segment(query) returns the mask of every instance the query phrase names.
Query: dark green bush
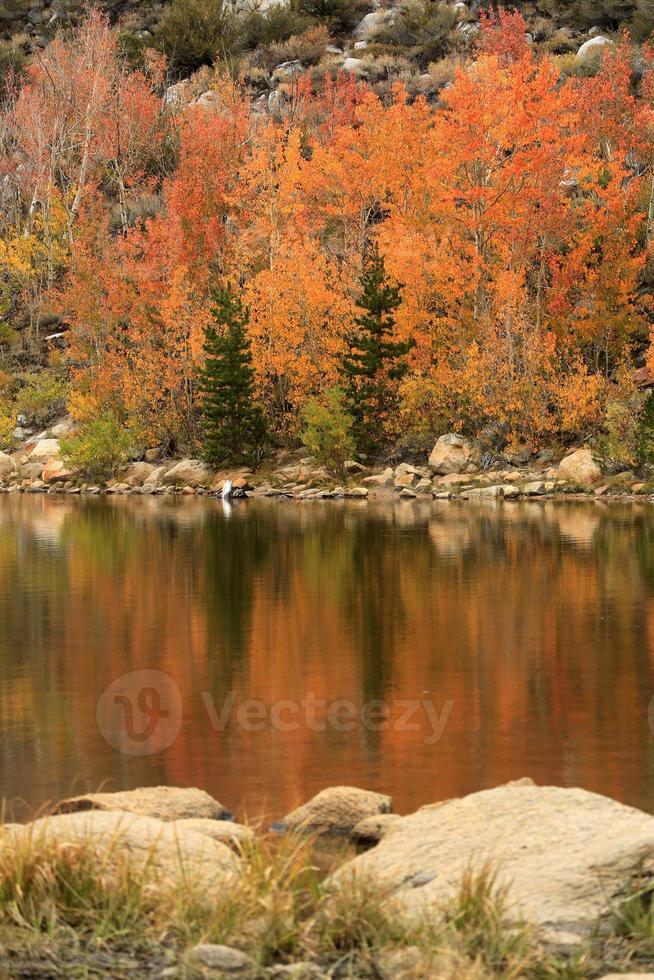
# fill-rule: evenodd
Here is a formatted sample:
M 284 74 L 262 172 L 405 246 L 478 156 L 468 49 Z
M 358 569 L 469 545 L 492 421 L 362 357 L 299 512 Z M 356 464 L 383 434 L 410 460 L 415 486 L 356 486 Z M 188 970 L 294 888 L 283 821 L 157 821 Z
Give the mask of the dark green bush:
M 376 42 L 410 50 L 411 54 L 425 65 L 441 58 L 447 54 L 452 45 L 452 33 L 457 21 L 457 16 L 452 7 L 445 3 L 434 3 L 429 0 L 412 0 L 408 4 L 400 9 L 394 19 L 383 24 L 375 33 Z
M 13 41 L 8 42 L 0 41 L 0 92 L 10 80 L 20 75 L 26 64 L 26 56 L 21 46 Z
M 248 48 L 254 49 L 261 46 L 276 44 L 286 41 L 290 36 L 301 34 L 310 23 L 309 18 L 287 6 L 273 6 L 265 11 L 252 11 L 245 20 L 244 25 L 245 43 Z
M 645 399 L 637 424 L 636 439 L 636 450 L 638 462 L 642 465 L 650 465 L 654 463 L 654 392 L 650 392 Z
M 227 59 L 238 51 L 242 45 L 242 28 L 227 0 L 175 0 L 165 11 L 157 28 L 156 37 L 157 45 L 170 59 L 177 73 L 181 75 L 189 74 L 204 65 L 210 65 L 222 59 Z
M 367 8 L 363 10 L 357 0 L 297 0 L 296 10 L 301 15 L 313 21 L 323 23 L 331 30 L 337 33 L 352 30 L 367 11 Z
M 638 0 L 633 16 L 631 27 L 632 36 L 639 41 L 644 41 L 650 38 L 654 30 L 654 0 Z
M 563 22 L 577 29 L 587 29 L 592 26 L 596 26 L 609 30 L 616 31 L 620 28 L 629 26 L 637 6 L 637 0 L 540 0 L 539 8 L 549 14 L 559 23 Z

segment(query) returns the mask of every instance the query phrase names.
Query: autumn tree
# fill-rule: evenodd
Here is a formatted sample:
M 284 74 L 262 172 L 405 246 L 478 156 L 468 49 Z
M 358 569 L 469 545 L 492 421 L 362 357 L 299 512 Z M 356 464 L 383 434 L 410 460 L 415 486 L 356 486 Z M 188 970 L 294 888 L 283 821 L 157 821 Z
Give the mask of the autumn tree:
M 215 322 L 206 328 L 204 348 L 206 359 L 200 374 L 200 388 L 204 433 L 204 456 L 210 464 L 216 466 L 226 463 L 249 463 L 256 462 L 264 444 L 266 432 L 262 411 L 254 399 L 254 371 L 252 365 L 251 345 L 247 335 L 249 314 L 237 293 L 228 285 L 217 294 L 213 315 Z
M 375 242 L 367 257 L 360 284 L 362 288 L 356 304 L 363 312 L 355 318 L 356 329 L 349 335 L 347 351 L 341 360 L 341 371 L 346 397 L 347 406 L 354 422 L 353 431 L 358 450 L 364 453 L 371 453 L 377 450 L 383 441 L 386 427 L 392 415 L 397 409 L 397 383 L 406 371 L 406 362 L 402 359 L 409 353 L 412 343 L 392 339 L 395 324 L 394 313 L 401 304 L 401 286 L 392 284 L 386 272 L 384 258 Z

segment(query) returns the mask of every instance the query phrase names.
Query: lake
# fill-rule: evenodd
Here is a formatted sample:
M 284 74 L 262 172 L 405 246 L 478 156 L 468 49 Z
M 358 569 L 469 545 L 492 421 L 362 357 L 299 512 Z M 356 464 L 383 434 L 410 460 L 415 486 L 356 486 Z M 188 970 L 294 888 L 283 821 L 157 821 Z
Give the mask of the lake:
M 390 793 L 399 812 L 527 775 L 542 783 L 582 786 L 654 812 L 654 744 L 648 712 L 654 689 L 654 510 L 650 505 L 595 502 L 349 502 L 237 501 L 230 508 L 210 499 L 15 497 L 0 497 L 0 790 L 14 816 L 23 820 L 50 801 L 75 792 L 165 784 L 202 786 L 242 818 L 273 820 L 326 785 L 351 784 Z

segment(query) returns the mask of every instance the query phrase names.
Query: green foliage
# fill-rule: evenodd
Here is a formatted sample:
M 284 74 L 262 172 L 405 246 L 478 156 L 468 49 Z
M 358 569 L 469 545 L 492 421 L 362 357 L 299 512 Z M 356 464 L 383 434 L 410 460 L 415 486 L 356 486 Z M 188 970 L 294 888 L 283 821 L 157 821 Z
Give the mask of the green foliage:
M 65 463 L 85 478 L 100 482 L 110 479 L 114 474 L 128 463 L 133 449 L 133 440 L 129 431 L 112 415 L 107 415 L 100 418 L 87 421 L 74 433 L 60 438 L 60 455 Z
M 297 0 L 296 12 L 311 20 L 326 24 L 334 32 L 350 31 L 361 19 L 361 12 L 357 0 Z
M 26 56 L 22 47 L 13 40 L 11 41 L 0 41 L 0 91 L 8 82 L 20 75 L 24 68 L 26 63 Z
M 211 65 L 218 60 L 228 57 L 239 48 L 241 41 L 241 29 L 233 10 L 227 0 L 173 0 L 172 4 L 166 8 L 156 31 L 156 41 L 161 50 L 169 57 L 176 70 L 181 74 L 191 73 L 203 65 Z
M 252 364 L 251 345 L 246 331 L 250 314 L 230 285 L 217 294 L 217 303 L 213 310 L 216 326 L 210 325 L 206 331 L 204 348 L 206 357 L 205 365 L 200 374 L 199 390 L 201 395 L 205 437 L 204 456 L 208 463 L 215 466 L 225 463 L 254 463 L 258 461 L 266 438 L 266 427 L 261 409 L 254 400 L 254 370 Z
M 307 27 L 309 22 L 307 18 L 286 5 L 276 5 L 263 12 L 255 10 L 248 15 L 244 23 L 245 40 L 247 47 L 252 48 L 283 42 L 293 35 L 299 34 Z
M 14 442 L 13 432 L 16 426 L 15 421 L 15 417 L 12 406 L 4 402 L 0 402 L 0 451 L 5 452 L 13 448 Z
M 444 909 L 446 923 L 453 936 L 471 960 L 482 963 L 489 969 L 502 975 L 510 963 L 528 959 L 528 939 L 524 928 L 507 928 L 507 889 L 498 884 L 497 875 L 490 865 L 486 865 L 478 871 L 469 870 L 464 874 L 457 894 L 448 907 Z
M 355 450 L 354 440 L 352 435 L 353 417 L 347 412 L 344 393 L 339 387 L 328 389 L 325 393 L 310 400 L 304 408 L 303 416 L 306 427 L 302 436 L 303 443 L 318 460 L 329 469 L 342 473 L 345 461 L 351 458 Z
M 616 399 L 608 404 L 606 411 L 604 427 L 605 435 L 601 441 L 601 450 L 613 460 L 632 465 L 636 460 L 638 453 L 638 418 L 641 407 L 640 399 Z
M 451 35 L 457 21 L 457 15 L 452 6 L 446 3 L 434 3 L 429 0 L 411 0 L 406 5 L 401 7 L 395 17 L 384 24 L 375 32 L 375 42 L 410 49 L 413 56 L 417 58 L 426 65 L 445 56 L 451 47 Z
M 654 30 L 654 0 L 637 0 L 636 8 L 633 14 L 631 29 L 631 33 L 634 38 L 639 41 L 645 41 L 650 38 Z
M 26 415 L 30 423 L 38 427 L 43 427 L 65 413 L 68 389 L 66 381 L 61 375 L 50 370 L 44 370 L 37 374 L 27 376 L 17 396 L 17 412 Z
M 636 436 L 636 453 L 639 464 L 648 465 L 654 463 L 654 392 L 650 392 L 645 399 L 638 421 Z
M 358 452 L 369 453 L 378 450 L 384 440 L 389 419 L 398 411 L 397 383 L 403 376 L 408 368 L 402 359 L 414 345 L 410 342 L 397 342 L 392 339 L 395 322 L 393 314 L 401 302 L 401 286 L 391 284 L 387 276 L 384 259 L 375 243 L 366 261 L 361 281 L 361 292 L 356 305 L 364 312 L 355 319 L 356 329 L 348 339 L 348 353 L 342 358 L 340 369 L 345 395 L 345 404 L 354 421 L 353 432 Z
M 637 5 L 637 0 L 541 0 L 540 7 L 558 21 L 563 21 L 575 28 L 586 29 L 592 26 L 597 26 L 609 30 L 617 30 L 621 27 L 629 25 Z

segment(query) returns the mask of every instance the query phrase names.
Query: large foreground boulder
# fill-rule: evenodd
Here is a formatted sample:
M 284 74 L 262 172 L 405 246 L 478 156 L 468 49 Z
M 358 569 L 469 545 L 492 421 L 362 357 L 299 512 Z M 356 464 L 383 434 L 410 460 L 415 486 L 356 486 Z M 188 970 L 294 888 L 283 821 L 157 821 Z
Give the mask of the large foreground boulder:
M 114 811 L 124 811 L 165 821 L 176 821 L 191 818 L 201 818 L 215 820 L 231 819 L 231 814 L 224 806 L 203 790 L 195 788 L 184 788 L 159 786 L 140 788 L 128 791 L 91 793 L 69 798 L 60 802 L 54 810 L 54 815 L 93 810 Z
M 439 437 L 429 457 L 429 465 L 436 474 L 443 475 L 473 471 L 478 468 L 479 456 L 478 451 L 474 444 L 464 437 L 457 433 L 448 433 Z
M 10 825 L 4 832 L 0 831 L 0 847 L 7 846 L 19 850 L 24 846 L 37 851 L 51 847 L 67 849 L 72 845 L 83 845 L 106 866 L 115 868 L 123 860 L 137 871 L 148 867 L 154 875 L 174 880 L 190 879 L 210 888 L 223 885 L 239 867 L 239 859 L 229 847 L 193 830 L 170 824 L 153 818 L 120 811 L 105 812 L 93 810 L 45 817 L 26 825 Z
M 164 485 L 197 487 L 198 486 L 210 486 L 213 478 L 212 473 L 208 466 L 200 460 L 192 459 L 183 459 L 166 471 L 161 477 L 161 481 Z
M 282 821 L 283 828 L 289 830 L 298 830 L 322 833 L 349 834 L 354 826 L 366 817 L 392 812 L 392 797 L 350 786 L 336 786 L 322 790 L 306 803 L 289 813 Z
M 495 871 L 497 887 L 506 888 L 507 912 L 512 921 L 524 920 L 536 927 L 545 941 L 572 945 L 589 934 L 600 917 L 610 912 L 641 876 L 654 872 L 654 817 L 586 790 L 511 784 L 420 809 L 401 820 L 373 849 L 347 863 L 331 877 L 336 885 L 349 875 L 368 876 L 389 892 L 394 913 L 413 921 L 425 915 L 436 918 L 448 901 L 455 897 L 463 878 L 471 871 L 479 871 L 489 865 Z
M 601 469 L 589 449 L 579 449 L 565 457 L 558 466 L 557 477 L 570 483 L 582 486 L 590 486 L 601 477 Z
M 191 830 L 195 832 L 205 834 L 214 840 L 221 842 L 231 847 L 238 852 L 243 848 L 255 840 L 255 835 L 251 828 L 244 825 L 227 820 L 219 820 L 203 818 L 189 818 L 173 821 L 169 826 L 176 827 L 183 831 Z

